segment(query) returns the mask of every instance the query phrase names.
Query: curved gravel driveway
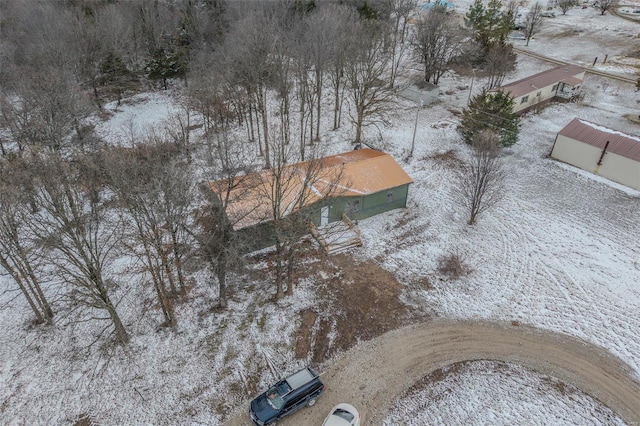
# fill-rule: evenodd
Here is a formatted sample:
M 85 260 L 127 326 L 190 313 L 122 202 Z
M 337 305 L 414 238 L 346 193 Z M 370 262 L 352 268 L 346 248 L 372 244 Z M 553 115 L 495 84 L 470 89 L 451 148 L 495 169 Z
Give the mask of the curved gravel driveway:
M 518 364 L 547 375 L 555 377 L 598 399 L 631 424 L 640 424 L 640 383 L 632 378 L 633 373 L 627 365 L 600 347 L 566 335 L 519 325 L 496 323 L 438 320 L 395 330 L 351 349 L 324 370 L 322 379 L 327 389 L 314 407 L 303 409 L 277 424 L 282 425 L 320 425 L 331 407 L 338 402 L 350 402 L 360 410 L 365 424 L 376 425 L 381 424 L 394 400 L 418 380 L 436 370 L 461 361 L 492 360 Z M 228 425 L 248 425 L 252 423 L 245 411 L 231 419 Z

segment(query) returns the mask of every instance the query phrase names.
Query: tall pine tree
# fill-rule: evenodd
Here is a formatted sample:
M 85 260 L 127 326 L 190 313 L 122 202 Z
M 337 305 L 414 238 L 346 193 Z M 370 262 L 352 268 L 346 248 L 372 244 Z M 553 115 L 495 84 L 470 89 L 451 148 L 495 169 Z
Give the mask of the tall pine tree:
M 512 12 L 508 9 L 503 11 L 503 3 L 499 0 L 490 0 L 485 8 L 482 0 L 475 0 L 469 9 L 465 17 L 465 25 L 472 30 L 475 40 L 481 44 L 485 50 L 488 50 L 497 43 L 504 43 L 514 24 L 514 17 Z
M 503 147 L 507 147 L 511 146 L 517 142 L 518 138 L 520 122 L 520 116 L 514 112 L 514 100 L 509 94 L 501 91 L 493 92 L 482 91 L 482 93 L 472 98 L 467 109 L 463 109 L 463 116 L 457 129 L 465 143 L 472 144 L 481 130 L 489 129 L 497 133 L 499 141 L 498 144 Z

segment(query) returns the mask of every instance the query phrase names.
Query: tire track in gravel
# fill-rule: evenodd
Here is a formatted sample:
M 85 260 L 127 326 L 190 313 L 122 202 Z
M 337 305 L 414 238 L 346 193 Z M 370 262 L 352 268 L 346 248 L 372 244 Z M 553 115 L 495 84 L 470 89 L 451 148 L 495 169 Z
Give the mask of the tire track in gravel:
M 463 361 L 486 360 L 501 361 L 520 365 L 572 385 L 606 405 L 630 424 L 640 424 L 640 383 L 633 379 L 630 367 L 603 349 L 582 340 L 565 335 L 524 326 L 516 326 L 500 323 L 438 320 L 395 330 L 370 341 L 357 345 L 324 369 L 322 379 L 328 389 L 312 409 L 304 409 L 278 423 L 282 425 L 307 425 L 320 424 L 332 406 L 340 402 L 350 402 L 359 408 L 365 424 L 374 425 L 381 424 L 394 401 L 421 378 L 441 368 Z M 227 425 L 251 425 L 247 412 L 248 400 L 241 413 L 231 419 Z

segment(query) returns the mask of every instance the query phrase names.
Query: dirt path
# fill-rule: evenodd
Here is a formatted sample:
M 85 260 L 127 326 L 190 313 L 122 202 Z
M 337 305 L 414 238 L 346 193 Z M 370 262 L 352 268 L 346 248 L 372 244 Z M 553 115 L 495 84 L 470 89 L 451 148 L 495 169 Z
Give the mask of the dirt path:
M 327 389 L 312 409 L 305 409 L 278 423 L 282 425 L 319 425 L 332 406 L 339 402 L 349 402 L 358 407 L 366 425 L 380 425 L 391 403 L 414 383 L 429 373 L 457 362 L 475 360 L 494 360 L 518 364 L 561 380 L 598 399 L 631 424 L 640 424 L 640 383 L 632 379 L 629 367 L 603 349 L 580 340 L 556 333 L 538 330 L 529 327 L 504 324 L 449 321 L 439 320 L 396 330 L 354 347 L 325 370 L 322 377 Z M 248 414 L 243 413 L 230 420 L 229 425 L 251 425 Z

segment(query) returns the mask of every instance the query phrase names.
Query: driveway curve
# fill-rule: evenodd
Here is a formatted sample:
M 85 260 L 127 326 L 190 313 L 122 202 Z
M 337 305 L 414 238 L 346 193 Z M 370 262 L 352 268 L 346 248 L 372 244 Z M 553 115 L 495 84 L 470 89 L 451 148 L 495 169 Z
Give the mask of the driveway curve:
M 365 424 L 376 425 L 381 424 L 394 400 L 418 380 L 434 371 L 459 362 L 478 360 L 492 360 L 518 364 L 547 375 L 555 377 L 574 386 L 605 404 L 630 424 L 640 424 L 640 382 L 634 379 L 632 369 L 619 359 L 600 347 L 566 335 L 525 326 L 501 323 L 437 320 L 395 330 L 370 341 L 361 343 L 344 354 L 324 369 L 322 377 L 327 389 L 312 409 L 304 409 L 277 424 L 282 425 L 319 425 L 332 406 L 340 402 L 350 402 L 359 408 Z M 234 416 L 227 425 L 247 425 L 252 423 L 243 408 L 244 413 Z

